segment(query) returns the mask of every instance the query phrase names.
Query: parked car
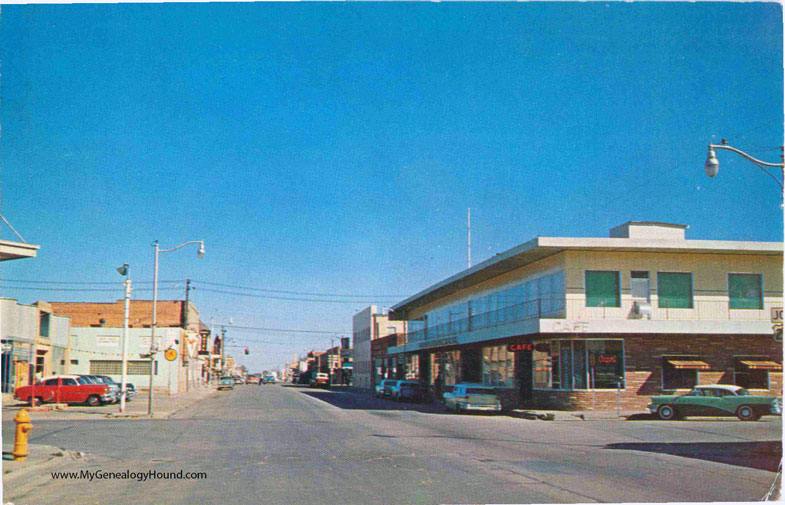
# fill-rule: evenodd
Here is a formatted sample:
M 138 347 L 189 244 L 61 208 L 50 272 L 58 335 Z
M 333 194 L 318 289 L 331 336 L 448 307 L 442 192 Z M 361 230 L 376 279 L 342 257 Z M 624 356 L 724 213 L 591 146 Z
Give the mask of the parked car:
M 390 388 L 390 395 L 393 400 L 400 401 L 413 401 L 422 402 L 425 398 L 425 388 L 419 381 L 407 380 L 398 380 Z
M 394 379 L 385 379 L 380 382 L 375 388 L 375 395 L 378 399 L 389 395 L 388 391 L 389 391 L 393 384 L 394 384 L 398 381 Z
M 96 375 L 93 376 L 101 380 L 105 383 L 109 385 L 113 385 L 122 391 L 122 384 L 114 381 L 111 377 L 104 375 Z M 130 401 L 136 395 L 136 391 L 135 387 L 132 383 L 126 382 L 126 388 L 127 392 L 126 397 L 126 401 Z
M 44 402 L 77 403 L 85 403 L 91 406 L 95 406 L 111 402 L 114 396 L 108 385 L 92 383 L 77 375 L 61 375 L 45 377 L 34 385 L 24 386 L 16 389 L 14 395 L 18 400 L 30 403 L 32 405 L 39 405 Z
M 244 384 L 244 381 L 242 377 L 238 375 L 234 375 L 236 376 L 232 376 L 232 377 L 234 384 L 238 384 L 240 385 Z
M 260 380 L 259 376 L 255 375 L 250 375 L 246 377 L 245 383 L 248 384 L 259 384 Z
M 276 380 L 274 376 L 265 376 L 263 379 L 263 383 L 266 384 L 275 384 L 276 382 Z
M 452 391 L 443 394 L 444 404 L 446 409 L 455 411 L 457 413 L 468 411 L 501 412 L 501 403 L 497 395 L 494 387 L 486 386 L 482 384 L 461 383 L 454 386 Z
M 739 386 L 727 385 L 705 385 L 694 387 L 689 393 L 682 395 L 656 396 L 651 398 L 651 402 L 647 407 L 651 413 L 664 420 L 671 420 L 691 416 L 735 416 L 744 421 L 754 421 L 765 415 L 782 415 L 782 399 L 776 397 L 752 395 L 745 389 Z
M 234 388 L 235 381 L 233 377 L 223 377 L 219 379 L 217 390 L 224 390 L 226 389 L 233 390 Z
M 97 375 L 89 374 L 91 375 L 80 375 L 78 376 L 91 383 L 100 385 L 104 384 L 108 386 L 112 395 L 112 399 L 108 403 L 118 403 L 120 400 L 120 387 L 118 384 L 107 382 L 102 379 Z
M 329 387 L 329 375 L 326 373 L 315 373 L 311 380 L 310 387 Z

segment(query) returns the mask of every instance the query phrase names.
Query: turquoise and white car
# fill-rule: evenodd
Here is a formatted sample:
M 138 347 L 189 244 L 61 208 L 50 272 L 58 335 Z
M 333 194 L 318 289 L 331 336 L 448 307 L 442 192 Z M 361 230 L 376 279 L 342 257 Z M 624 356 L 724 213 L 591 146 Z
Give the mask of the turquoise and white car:
M 502 410 L 500 400 L 496 393 L 496 388 L 482 384 L 464 383 L 460 383 L 455 385 L 452 391 L 443 394 L 444 405 L 447 410 L 451 410 L 457 413 L 470 411 L 493 412 L 499 412 Z
M 647 407 L 651 413 L 664 420 L 671 420 L 689 416 L 736 416 L 745 421 L 754 421 L 765 415 L 782 415 L 782 399 L 777 397 L 753 395 L 740 386 L 726 385 L 704 385 L 693 388 L 689 393 L 682 395 L 657 396 L 651 398 L 651 402 Z

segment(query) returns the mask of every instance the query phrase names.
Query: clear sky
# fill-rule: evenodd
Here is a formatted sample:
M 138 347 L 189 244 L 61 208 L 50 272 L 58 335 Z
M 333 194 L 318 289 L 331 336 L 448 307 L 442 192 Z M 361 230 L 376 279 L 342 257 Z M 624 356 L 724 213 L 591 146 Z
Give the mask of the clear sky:
M 122 280 L 114 268 L 129 262 L 137 299 L 152 298 L 153 239 L 167 249 L 189 240 L 205 240 L 207 256 L 198 262 L 193 245 L 160 257 L 161 299 L 183 299 L 185 278 L 194 279 L 192 295 L 204 322 L 234 320 L 227 334 L 251 353 L 239 361 L 255 371 L 276 366 L 307 349 L 327 349 L 331 332 L 350 335 L 352 315 L 371 303 L 388 306 L 466 268 L 466 212 L 471 207 L 474 264 L 537 236 L 607 236 L 609 228 L 633 219 L 688 224 L 687 238 L 782 241 L 783 227 L 779 188 L 758 168 L 732 153 L 720 152 L 720 175 L 710 180 L 703 171 L 707 143 L 722 139 L 765 160 L 778 161 L 783 140 L 783 64 L 782 7 L 774 3 L 378 3 L 3 5 L 0 21 L 0 211 L 28 242 L 42 246 L 37 258 L 2 263 L 0 293 L 26 303 L 34 301 L 112 301 L 122 298 Z M 0 238 L 17 240 L 9 228 L 1 226 Z

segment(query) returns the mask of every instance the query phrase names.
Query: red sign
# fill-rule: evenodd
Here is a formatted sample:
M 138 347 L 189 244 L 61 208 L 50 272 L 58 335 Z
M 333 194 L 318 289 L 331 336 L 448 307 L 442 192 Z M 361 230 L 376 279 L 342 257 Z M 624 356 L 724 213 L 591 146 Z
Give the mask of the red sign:
M 518 343 L 508 344 L 507 349 L 508 352 L 525 351 L 531 351 L 534 349 L 534 345 L 529 343 L 528 344 Z
M 598 362 L 600 363 L 604 363 L 609 364 L 618 362 L 616 356 L 612 356 L 600 355 L 598 357 Z

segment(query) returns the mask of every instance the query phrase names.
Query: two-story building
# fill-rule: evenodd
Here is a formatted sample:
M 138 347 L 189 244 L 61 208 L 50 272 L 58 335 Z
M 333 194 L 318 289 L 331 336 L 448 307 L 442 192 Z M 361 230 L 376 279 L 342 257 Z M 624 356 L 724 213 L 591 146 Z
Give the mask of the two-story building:
M 587 409 L 613 409 L 619 400 L 624 409 L 643 409 L 652 395 L 686 390 L 697 384 L 740 384 L 755 393 L 782 395 L 782 342 L 772 331 L 771 312 L 782 307 L 783 243 L 704 240 L 686 240 L 684 225 L 650 222 L 630 222 L 612 229 L 608 238 L 539 237 L 496 256 L 413 295 L 392 308 L 391 318 L 409 321 L 408 343 L 387 350 L 407 363 L 416 361 L 419 378 L 429 384 L 451 385 L 463 380 L 515 388 L 521 405 L 539 408 Z
M 353 353 L 352 383 L 354 387 L 372 390 L 379 379 L 374 370 L 374 365 L 372 357 L 372 341 L 385 336 L 397 333 L 406 333 L 407 321 L 395 321 L 391 320 L 386 309 L 372 305 L 353 315 L 353 333 L 351 345 Z

